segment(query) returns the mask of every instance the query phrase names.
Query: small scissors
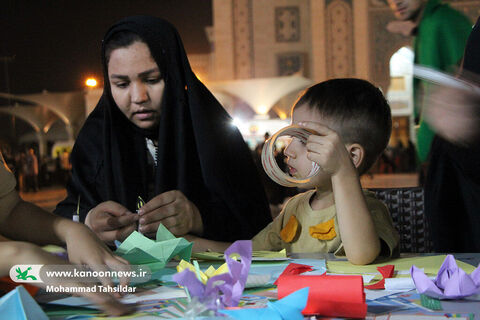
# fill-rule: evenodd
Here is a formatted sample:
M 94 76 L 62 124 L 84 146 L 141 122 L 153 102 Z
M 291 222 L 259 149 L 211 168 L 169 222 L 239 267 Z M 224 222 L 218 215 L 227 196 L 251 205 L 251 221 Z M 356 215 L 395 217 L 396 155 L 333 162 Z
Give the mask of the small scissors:
M 140 197 L 142 196 L 138 196 L 136 204 L 136 213 L 138 214 L 139 209 L 145 205 L 145 201 Z M 138 222 L 137 225 L 138 232 L 140 232 Z

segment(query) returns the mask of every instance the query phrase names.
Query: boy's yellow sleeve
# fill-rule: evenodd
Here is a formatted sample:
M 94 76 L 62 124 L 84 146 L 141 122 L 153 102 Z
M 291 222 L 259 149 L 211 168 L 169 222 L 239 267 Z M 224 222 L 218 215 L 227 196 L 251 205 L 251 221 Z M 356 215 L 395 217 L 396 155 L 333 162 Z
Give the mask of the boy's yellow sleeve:
M 379 237 L 382 241 L 382 250 L 379 256 L 386 257 L 393 257 L 398 250 L 400 237 L 398 233 L 393 224 L 393 221 L 386 205 L 382 202 L 372 196 L 366 196 L 367 205 L 370 211 L 377 233 Z
M 252 238 L 252 250 L 268 250 L 272 251 L 276 250 L 280 250 L 284 248 L 284 244 L 280 236 L 280 232 L 283 227 L 283 223 L 285 216 L 285 211 L 288 205 L 288 203 L 282 210 L 280 214 L 268 225 L 256 235 Z

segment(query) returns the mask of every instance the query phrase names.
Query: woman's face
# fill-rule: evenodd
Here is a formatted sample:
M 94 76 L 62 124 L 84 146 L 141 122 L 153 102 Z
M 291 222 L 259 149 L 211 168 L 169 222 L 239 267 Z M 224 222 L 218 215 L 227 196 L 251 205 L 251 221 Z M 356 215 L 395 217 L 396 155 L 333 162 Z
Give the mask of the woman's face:
M 145 43 L 137 41 L 130 45 L 130 46 L 116 49 L 111 52 L 108 65 L 108 72 L 112 95 L 117 105 L 124 115 L 133 123 L 139 127 L 145 129 L 151 129 L 159 123 L 161 111 L 161 103 L 165 86 L 165 82 L 156 63 L 152 57 L 149 48 Z

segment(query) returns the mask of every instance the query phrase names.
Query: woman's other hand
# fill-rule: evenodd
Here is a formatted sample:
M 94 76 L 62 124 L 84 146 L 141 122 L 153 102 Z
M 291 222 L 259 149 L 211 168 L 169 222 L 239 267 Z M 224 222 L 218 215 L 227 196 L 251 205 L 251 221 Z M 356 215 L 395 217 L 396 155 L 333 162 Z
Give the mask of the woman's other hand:
M 139 231 L 149 236 L 154 237 L 161 222 L 172 233 L 177 236 L 182 236 L 188 233 L 192 233 L 201 235 L 203 231 L 203 225 L 200 213 L 196 205 L 189 200 L 180 190 L 172 190 L 156 196 L 143 206 L 138 212 L 140 216 L 139 225 Z

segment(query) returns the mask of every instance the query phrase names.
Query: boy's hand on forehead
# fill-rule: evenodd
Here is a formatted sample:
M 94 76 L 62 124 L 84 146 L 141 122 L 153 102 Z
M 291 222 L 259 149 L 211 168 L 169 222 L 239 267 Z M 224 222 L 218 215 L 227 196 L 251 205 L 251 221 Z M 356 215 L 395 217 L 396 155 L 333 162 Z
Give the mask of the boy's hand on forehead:
M 158 195 L 145 204 L 145 205 L 137 211 L 140 216 L 139 224 L 140 232 L 149 236 L 155 236 L 160 222 L 176 236 L 181 236 L 190 232 L 201 233 L 203 228 L 199 211 L 197 207 L 179 190 L 171 190 Z
M 100 239 L 109 244 L 113 244 L 114 240 L 122 241 L 136 229 L 136 222 L 138 219 L 138 215 L 130 212 L 129 210 L 119 203 L 112 201 L 106 201 L 98 205 L 89 212 L 85 220 L 85 224 L 92 230 L 95 232 Z
M 311 134 L 306 142 L 307 154 L 308 159 L 315 162 L 320 166 L 322 171 L 329 174 L 334 175 L 344 170 L 349 170 L 354 169 L 353 164 L 344 143 L 336 131 L 328 127 L 317 122 L 306 121 L 297 123 L 299 125 L 316 132 L 316 134 Z

